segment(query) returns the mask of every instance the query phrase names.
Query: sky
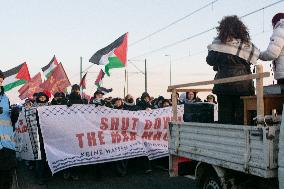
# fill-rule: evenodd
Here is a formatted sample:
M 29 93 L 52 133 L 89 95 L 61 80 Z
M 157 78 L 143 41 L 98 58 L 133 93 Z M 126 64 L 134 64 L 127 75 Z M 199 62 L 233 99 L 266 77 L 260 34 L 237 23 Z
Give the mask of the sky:
M 18 0 L 1 0 L 0 10 L 1 33 L 0 38 L 0 69 L 4 71 L 12 68 L 26 61 L 32 77 L 36 74 L 51 60 L 54 54 L 63 65 L 72 84 L 79 83 L 80 79 L 80 57 L 83 56 L 83 70 L 91 66 L 89 59 L 96 51 L 108 45 L 124 33 L 129 32 L 128 62 L 126 68 L 128 72 L 128 92 L 136 97 L 140 96 L 145 89 L 144 82 L 144 61 L 147 59 L 148 91 L 152 97 L 162 95 L 168 97 L 167 88 L 170 83 L 170 62 L 172 69 L 172 84 L 179 84 L 213 79 L 215 74 L 211 67 L 206 64 L 207 47 L 216 35 L 215 29 L 203 34 L 168 48 L 148 54 L 145 53 L 197 34 L 213 27 L 217 26 L 222 17 L 229 15 L 236 15 L 241 16 L 278 1 L 274 0 L 248 0 L 244 1 L 236 0 L 201 0 L 197 1 L 191 0 L 100 0 L 84 0 L 80 1 L 70 0 L 51 0 L 47 1 L 29 0 L 22 1 Z M 250 15 L 241 19 L 249 29 L 252 41 L 261 51 L 266 49 L 272 32 L 271 19 L 277 13 L 283 11 L 284 1 L 273 6 Z M 113 88 L 113 92 L 109 95 L 123 97 L 125 84 L 124 68 L 111 70 L 111 76 L 104 79 L 103 84 L 105 88 Z M 88 71 L 86 93 L 92 95 L 96 89 L 94 82 L 101 66 L 94 65 Z M 212 5 L 198 11 L 185 19 L 158 33 L 134 45 L 130 44 L 191 13 L 212 2 Z M 17 88 L 7 92 L 12 102 L 19 102 Z M 258 62 L 264 65 L 264 71 L 271 71 L 270 62 Z M 272 84 L 273 77 L 264 80 L 266 85 Z M 212 86 L 204 86 L 201 88 L 209 88 Z

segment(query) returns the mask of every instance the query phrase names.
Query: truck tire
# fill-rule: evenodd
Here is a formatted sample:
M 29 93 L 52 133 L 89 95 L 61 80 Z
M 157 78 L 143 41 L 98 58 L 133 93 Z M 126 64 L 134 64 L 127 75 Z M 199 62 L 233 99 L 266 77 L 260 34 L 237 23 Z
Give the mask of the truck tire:
M 199 179 L 198 177 L 197 184 L 198 188 L 201 189 L 221 189 L 223 188 L 221 184 L 220 180 L 216 174 L 216 173 L 211 170 L 206 169 L 206 171 L 204 171 L 202 175 L 201 174 Z

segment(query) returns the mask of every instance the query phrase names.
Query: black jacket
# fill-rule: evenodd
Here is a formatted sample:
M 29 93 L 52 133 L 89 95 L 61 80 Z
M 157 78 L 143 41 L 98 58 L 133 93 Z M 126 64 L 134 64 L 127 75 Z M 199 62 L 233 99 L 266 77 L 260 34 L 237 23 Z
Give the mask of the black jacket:
M 105 106 L 106 105 L 106 101 L 102 99 L 98 100 L 99 99 L 93 99 L 91 103 L 90 101 L 90 104 L 94 104 L 96 107 L 99 106 Z M 108 106 L 106 107 L 113 108 L 109 106 L 111 104 L 107 104 Z
M 138 106 L 134 104 L 130 104 L 124 103 L 123 110 L 133 111 L 137 111 L 140 110 Z
M 152 108 L 152 105 L 148 102 L 144 101 L 146 100 L 142 100 L 138 102 L 137 105 L 138 106 L 140 110 L 146 110 L 148 108 Z
M 71 93 L 69 96 L 69 99 L 68 104 L 84 104 L 82 99 L 81 96 L 75 93 Z
M 51 104 L 52 105 L 67 105 L 67 100 L 64 98 L 63 98 L 59 100 L 52 99 Z
M 215 79 L 219 79 L 224 78 L 244 75 L 251 74 L 250 65 L 243 59 L 235 55 L 233 55 L 225 53 L 213 51 L 209 51 L 208 55 L 206 59 L 207 63 L 211 66 L 213 66 L 213 70 L 217 72 L 215 76 Z M 213 93 L 219 95 L 228 95 L 245 96 L 254 95 L 254 90 L 253 81 L 251 80 L 248 80 L 244 81 L 236 82 L 224 84 L 215 84 L 213 88 Z

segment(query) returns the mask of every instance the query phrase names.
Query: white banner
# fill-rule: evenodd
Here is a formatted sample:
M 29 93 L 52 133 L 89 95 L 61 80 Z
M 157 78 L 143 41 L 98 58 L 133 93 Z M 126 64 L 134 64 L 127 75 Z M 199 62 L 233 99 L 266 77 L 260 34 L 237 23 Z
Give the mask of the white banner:
M 44 142 L 45 150 L 50 170 L 54 173 L 67 168 L 75 166 L 100 163 L 132 158 L 142 156 L 147 156 L 150 160 L 168 155 L 168 148 L 167 133 L 168 123 L 172 118 L 172 111 L 171 107 L 148 111 L 129 111 L 112 109 L 105 107 L 96 107 L 93 105 L 74 105 L 69 108 L 65 106 L 47 106 L 38 108 L 39 119 Z M 183 106 L 178 106 L 178 119 L 182 121 L 183 110 Z
M 15 126 L 16 140 L 16 153 L 18 158 L 26 160 L 39 160 L 41 159 L 41 155 L 39 142 L 38 127 L 37 123 L 36 114 L 37 113 L 36 108 L 27 109 L 23 108 L 23 109 L 20 113 L 18 120 Z

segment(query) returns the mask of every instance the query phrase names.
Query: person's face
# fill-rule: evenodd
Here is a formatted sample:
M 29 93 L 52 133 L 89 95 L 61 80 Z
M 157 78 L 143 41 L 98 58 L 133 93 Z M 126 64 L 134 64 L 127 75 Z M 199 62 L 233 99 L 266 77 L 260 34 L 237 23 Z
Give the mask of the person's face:
M 193 92 L 189 92 L 188 94 L 188 98 L 189 100 L 193 100 L 194 98 L 194 93 Z
M 32 107 L 32 106 L 31 102 L 26 102 L 25 104 L 25 108 L 28 109 Z
M 98 99 L 102 99 L 103 97 L 103 95 L 99 93 L 100 94 L 96 94 L 95 98 Z
M 46 97 L 44 96 L 40 96 L 39 99 L 40 102 L 45 102 L 46 101 Z
M 80 89 L 75 89 L 74 91 L 78 96 L 80 93 Z
M 143 99 L 147 102 L 151 101 L 149 100 L 151 99 L 147 96 Z
M 3 84 L 4 79 L 2 78 L 0 78 L 0 87 L 4 85 Z
M 163 107 L 169 107 L 171 105 L 167 102 L 164 102 L 163 105 Z
M 116 100 L 115 103 L 115 107 L 120 107 L 122 105 L 122 101 L 120 100 Z
M 134 101 L 133 97 L 132 96 L 128 96 L 126 100 L 126 102 L 131 103 L 135 102 Z
M 210 103 L 214 103 L 214 99 L 212 98 L 207 98 L 207 101 Z

